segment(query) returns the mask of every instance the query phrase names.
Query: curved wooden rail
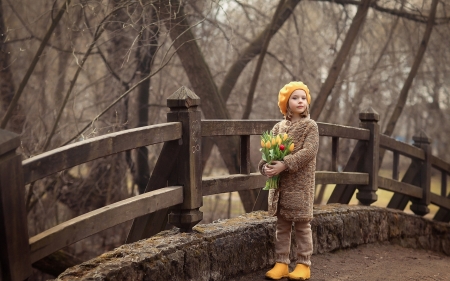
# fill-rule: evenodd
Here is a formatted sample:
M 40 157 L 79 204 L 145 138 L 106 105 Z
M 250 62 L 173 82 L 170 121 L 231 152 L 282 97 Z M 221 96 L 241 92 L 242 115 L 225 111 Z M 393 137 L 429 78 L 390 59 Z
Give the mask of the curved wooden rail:
M 77 217 L 56 226 L 30 238 L 29 242 L 31 250 L 31 264 L 43 258 L 56 251 L 96 233 L 116 225 L 147 214 L 179 204 L 183 202 L 183 187 L 179 186 L 168 187 L 129 198 L 104 207 Z
M 380 137 L 380 146 L 385 149 L 393 151 L 408 157 L 415 158 L 420 160 L 424 160 L 425 159 L 425 155 L 423 150 L 419 148 L 409 144 L 399 141 L 398 141 L 393 138 L 386 135 L 381 134 Z
M 378 185 L 380 189 L 382 189 L 405 195 L 411 196 L 417 198 L 422 198 L 422 189 L 419 187 L 406 183 L 391 179 L 378 176 Z
M 26 184 L 45 177 L 57 172 L 103 157 L 135 148 L 177 139 L 181 139 L 181 123 L 176 122 L 167 123 L 136 128 L 100 136 L 58 148 L 25 160 L 22 163 L 24 174 L 24 180 Z
M 281 120 L 202 120 L 202 137 L 213 136 L 223 136 L 246 135 L 261 135 L 262 132 L 271 130 L 276 123 Z M 317 122 L 320 136 L 329 136 L 343 138 L 349 138 L 359 140 L 369 140 L 370 130 L 334 124 Z
M 432 155 L 430 160 L 433 167 L 438 169 L 442 171 L 448 173 L 446 174 L 450 174 L 450 164 L 446 162 L 440 158 L 436 156 Z
M 264 187 L 267 178 L 258 172 L 249 174 L 250 175 L 239 174 L 220 176 L 212 178 L 204 178 L 202 181 L 202 186 L 203 196 L 246 190 L 253 189 L 258 189 Z M 337 172 L 317 171 L 315 175 L 316 184 L 358 184 L 363 185 L 369 183 L 369 175 L 365 173 Z

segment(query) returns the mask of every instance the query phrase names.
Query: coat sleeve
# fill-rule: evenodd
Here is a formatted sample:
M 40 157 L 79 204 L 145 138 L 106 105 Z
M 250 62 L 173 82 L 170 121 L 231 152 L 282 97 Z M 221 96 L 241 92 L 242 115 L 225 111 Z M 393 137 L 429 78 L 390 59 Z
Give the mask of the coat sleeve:
M 262 175 L 265 175 L 263 171 L 262 170 L 263 165 L 267 162 L 261 159 L 259 163 L 258 164 L 258 169 Z M 279 128 L 280 122 L 279 122 L 275 124 L 271 131 L 272 131 L 274 135 L 278 134 L 279 130 Z
M 302 148 L 294 153 L 288 155 L 283 158 L 284 162 L 288 168 L 288 172 L 291 173 L 296 172 L 300 169 L 304 167 L 314 160 L 316 156 L 318 151 L 319 141 L 319 135 L 317 123 L 313 122 L 312 126 L 309 126 Z

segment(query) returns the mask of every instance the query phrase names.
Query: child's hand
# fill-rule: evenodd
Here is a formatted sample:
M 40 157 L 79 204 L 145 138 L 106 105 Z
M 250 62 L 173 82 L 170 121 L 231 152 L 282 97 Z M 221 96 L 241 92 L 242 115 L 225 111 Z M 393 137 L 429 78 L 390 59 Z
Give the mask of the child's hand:
M 283 171 L 287 169 L 287 166 L 281 161 L 274 161 L 270 164 L 266 164 L 264 170 L 265 175 L 269 177 L 271 177 L 275 176 L 279 174 Z

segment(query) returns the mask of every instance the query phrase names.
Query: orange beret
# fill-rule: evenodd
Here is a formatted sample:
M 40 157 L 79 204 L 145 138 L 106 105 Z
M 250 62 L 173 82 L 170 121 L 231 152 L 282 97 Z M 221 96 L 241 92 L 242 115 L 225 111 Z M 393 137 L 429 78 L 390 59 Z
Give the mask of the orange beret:
M 311 102 L 311 98 L 309 90 L 307 86 L 303 82 L 299 81 L 294 81 L 287 84 L 279 91 L 278 98 L 278 105 L 282 114 L 286 116 L 288 102 L 291 95 L 295 90 L 304 90 L 306 93 L 306 98 L 309 106 Z

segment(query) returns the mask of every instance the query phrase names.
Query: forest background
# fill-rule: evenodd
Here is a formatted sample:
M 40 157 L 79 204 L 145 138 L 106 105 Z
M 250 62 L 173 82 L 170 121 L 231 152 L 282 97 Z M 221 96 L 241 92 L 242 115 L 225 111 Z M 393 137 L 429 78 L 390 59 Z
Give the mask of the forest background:
M 20 152 L 25 159 L 68 144 L 105 134 L 166 121 L 166 98 L 182 86 L 192 89 L 201 99 L 202 119 L 282 119 L 277 104 L 277 93 L 284 84 L 296 80 L 304 81 L 309 87 L 312 96 L 311 117 L 317 121 L 358 127 L 358 112 L 371 107 L 379 113 L 381 132 L 411 144 L 412 136 L 424 131 L 432 140 L 432 152 L 448 162 L 450 157 L 447 145 L 450 134 L 450 126 L 446 121 L 450 116 L 450 2 L 442 0 L 202 0 L 0 0 L 0 108 L 1 128 L 21 134 Z M 78 215 L 140 193 L 146 186 L 162 146 L 154 145 L 100 159 L 38 181 L 26 186 L 26 205 L 31 236 Z M 238 173 L 238 143 L 235 138 L 203 139 L 203 158 L 204 176 Z M 122 244 L 131 224 L 126 223 L 79 242 L 65 249 L 77 261 L 85 260 Z M 204 223 L 250 211 L 256 195 L 250 191 L 204 199 Z M 330 169 L 331 141 L 321 137 L 317 170 Z M 340 146 L 339 167 L 344 167 L 355 142 L 342 140 Z M 259 137 L 255 135 L 252 139 L 252 163 L 255 167 L 260 158 Z M 317 204 L 326 202 L 327 186 L 317 187 Z M 385 153 L 380 172 L 391 165 L 392 155 Z M 404 172 L 409 163 L 407 159 L 400 158 L 400 164 Z M 222 201 L 226 202 L 223 208 L 218 205 Z M 37 273 L 34 279 L 44 278 Z

